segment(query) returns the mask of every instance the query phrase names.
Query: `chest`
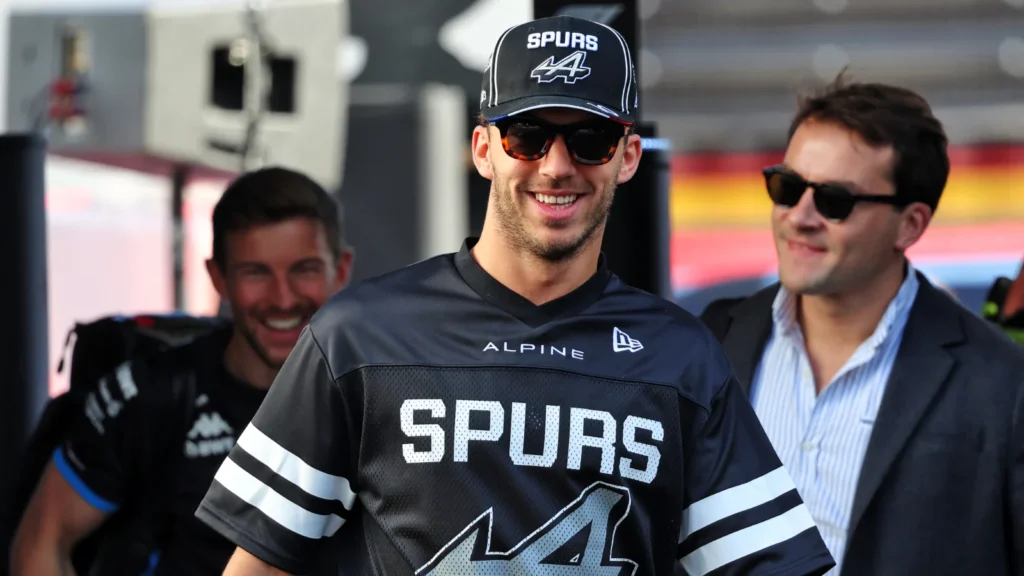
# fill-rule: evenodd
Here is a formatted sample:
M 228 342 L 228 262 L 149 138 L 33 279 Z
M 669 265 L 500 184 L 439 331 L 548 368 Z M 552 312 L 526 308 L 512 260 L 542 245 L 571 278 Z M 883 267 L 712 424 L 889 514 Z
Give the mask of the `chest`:
M 678 405 L 674 389 L 542 369 L 481 367 L 472 369 L 410 369 L 364 370 L 364 417 L 372 420 L 364 425 L 362 464 L 378 459 L 393 460 L 413 474 L 429 474 L 433 471 L 466 469 L 478 473 L 503 470 L 513 473 L 585 471 L 596 479 L 630 479 L 649 484 L 660 478 L 670 458 L 680 450 Z
M 862 348 L 833 370 L 835 374 L 819 394 L 813 365 L 801 347 L 785 339 L 772 339 L 768 344 L 754 378 L 752 393 L 752 404 L 774 448 L 794 480 L 828 543 L 838 545 L 844 538 L 863 462 L 892 369 L 895 354 L 884 347 Z
M 207 392 L 200 392 L 196 397 L 186 434 L 182 440 L 182 452 L 176 473 L 179 496 L 186 501 L 186 507 L 199 502 L 205 494 L 215 474 L 258 408 L 258 402 L 243 400 L 233 400 L 215 390 Z
M 575 554 L 583 565 L 597 561 L 612 544 L 638 562 L 650 567 L 652 548 L 665 558 L 675 549 L 681 501 L 682 434 L 676 389 L 544 369 L 506 366 L 467 369 L 439 368 L 363 368 L 362 434 L 358 457 L 360 500 L 364 510 L 388 528 L 400 547 L 415 551 L 411 557 L 427 559 L 458 547 L 459 535 L 485 534 L 492 554 L 519 549 L 544 558 L 561 550 L 574 551 L 564 558 L 552 555 L 551 562 L 569 562 Z M 654 544 L 644 535 L 652 532 L 674 536 Z M 594 527 L 581 533 L 583 524 Z
M 766 426 L 794 429 L 818 435 L 858 437 L 865 431 L 869 432 L 876 418 L 895 364 L 899 341 L 878 343 L 866 342 L 849 354 L 834 354 L 816 355 L 814 362 L 800 340 L 775 334 L 767 343 L 753 378 L 751 399 L 756 411 Z
M 195 511 L 206 494 L 216 473 L 247 423 L 246 412 L 213 400 L 211 395 L 199 394 L 193 412 L 191 424 L 182 443 L 183 452 L 174 471 L 174 492 L 170 500 L 168 535 L 160 565 L 163 574 L 219 574 L 235 547 L 230 542 L 194 517 Z

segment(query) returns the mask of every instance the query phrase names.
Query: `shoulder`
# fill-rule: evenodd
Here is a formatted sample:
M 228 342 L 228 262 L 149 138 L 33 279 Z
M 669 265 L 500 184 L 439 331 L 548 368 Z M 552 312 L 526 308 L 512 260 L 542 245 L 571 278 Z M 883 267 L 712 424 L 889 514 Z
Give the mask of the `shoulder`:
M 700 315 L 701 320 L 707 321 L 727 317 L 736 306 L 740 303 L 746 301 L 749 297 L 738 297 L 734 298 L 724 298 L 712 301 L 705 308 Z
M 921 284 L 903 334 L 903 341 L 897 363 L 904 362 L 916 367 L 923 366 L 921 358 L 927 358 L 929 364 L 940 362 L 951 369 L 946 386 L 947 409 L 955 411 L 959 418 L 998 427 L 1011 415 L 1024 395 L 1024 348 L 1014 342 L 994 324 L 978 316 L 945 293 L 924 280 Z
M 976 315 L 971 311 L 942 294 L 945 299 L 944 305 L 950 308 L 961 328 L 964 336 L 963 341 L 956 348 L 958 355 L 971 361 L 990 375 L 1004 374 L 1007 380 L 1016 380 L 1015 384 L 1024 385 L 1024 347 L 1015 342 L 997 325 Z
M 755 312 L 764 312 L 770 310 L 779 290 L 779 284 L 776 282 L 749 295 L 738 297 L 721 298 L 710 302 L 701 313 L 700 318 L 706 323 L 712 324 L 725 321 L 731 316 Z
M 656 361 L 647 363 L 650 379 L 663 382 L 670 382 L 684 398 L 706 409 L 732 375 L 732 368 L 716 338 L 705 324 L 692 314 L 671 301 L 626 285 L 616 279 L 602 300 L 600 312 L 609 316 L 628 319 L 630 336 L 641 341 L 646 350 Z
M 119 365 L 105 380 L 116 382 L 121 393 L 127 398 L 138 395 L 144 404 L 161 407 L 176 401 L 175 391 L 172 385 L 174 379 L 183 376 L 215 371 L 219 366 L 232 331 L 230 326 L 215 330 L 188 343 L 153 354 L 134 358 Z
M 140 371 L 145 370 L 149 376 L 156 377 L 178 374 L 218 366 L 222 358 L 232 334 L 233 330 L 231 326 L 224 326 L 212 331 L 185 344 L 174 346 L 158 353 L 132 360 L 133 366 Z
M 368 350 L 389 349 L 395 334 L 408 330 L 413 323 L 423 324 L 425 315 L 441 315 L 452 297 L 467 289 L 459 280 L 452 253 L 438 256 L 353 284 L 336 294 L 318 310 L 311 320 L 308 328 L 310 343 L 317 346 L 335 375 L 339 376 L 352 370 Z
M 409 297 L 422 297 L 431 290 L 432 284 L 449 282 L 457 274 L 451 253 L 428 259 L 378 276 L 357 282 L 339 292 L 326 302 L 314 316 L 310 323 L 318 336 L 344 323 L 362 318 L 376 317 L 380 313 L 395 312 L 392 306 L 403 303 Z

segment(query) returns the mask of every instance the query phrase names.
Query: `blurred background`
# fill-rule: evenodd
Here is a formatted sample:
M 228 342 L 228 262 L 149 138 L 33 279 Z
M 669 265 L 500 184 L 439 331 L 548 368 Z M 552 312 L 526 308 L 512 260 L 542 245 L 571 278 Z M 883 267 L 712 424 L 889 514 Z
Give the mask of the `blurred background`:
M 459 247 L 464 237 L 479 230 L 489 188 L 470 164 L 468 146 L 485 62 L 500 31 L 521 21 L 566 11 L 613 25 L 631 41 L 638 64 L 646 166 L 638 180 L 621 193 L 609 232 L 615 267 L 636 285 L 672 298 L 696 314 L 714 298 L 746 294 L 774 280 L 776 258 L 768 227 L 769 205 L 760 169 L 779 161 L 798 92 L 823 85 L 845 67 L 853 79 L 891 82 L 919 90 L 931 101 L 951 137 L 953 170 L 934 225 L 910 254 L 919 268 L 976 312 L 995 277 L 1016 275 L 1024 243 L 1024 0 L 644 0 L 620 2 L 550 0 L 0 0 L 0 130 L 8 132 L 44 131 L 47 138 L 45 181 L 48 326 L 51 395 L 68 385 L 55 370 L 72 324 L 106 315 L 180 311 L 216 315 L 219 304 L 202 266 L 211 245 L 210 217 L 213 206 L 234 173 L 273 163 L 305 171 L 339 194 L 345 205 L 349 240 L 356 248 L 356 281 Z

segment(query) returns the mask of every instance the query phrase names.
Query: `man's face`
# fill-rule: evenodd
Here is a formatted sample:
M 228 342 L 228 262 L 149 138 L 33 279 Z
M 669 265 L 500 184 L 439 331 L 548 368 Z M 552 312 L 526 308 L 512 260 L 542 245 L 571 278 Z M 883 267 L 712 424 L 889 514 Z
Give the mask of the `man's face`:
M 792 207 L 773 206 L 772 223 L 780 264 L 780 282 L 791 291 L 807 294 L 839 295 L 855 291 L 871 283 L 902 257 L 900 253 L 919 239 L 931 216 L 931 210 L 919 202 L 897 212 L 891 205 L 861 202 L 857 204 L 850 216 L 841 222 L 829 221 L 816 211 L 813 200 L 813 190 L 807 188 L 798 204 Z M 797 129 L 786 151 L 784 165 L 809 182 L 839 184 L 855 194 L 894 195 L 892 176 L 895 156 L 892 146 L 871 147 L 855 133 L 836 124 L 808 120 Z
M 226 238 L 226 262 L 223 271 L 212 260 L 207 263 L 211 278 L 221 297 L 229 301 L 233 314 L 236 332 L 243 336 L 258 358 L 274 369 L 281 366 L 294 346 L 302 329 L 318 309 L 347 282 L 352 260 L 351 253 L 345 253 L 336 261 L 329 247 L 323 226 L 313 219 L 296 218 L 228 234 Z
M 549 261 L 559 261 L 572 257 L 591 241 L 599 241 L 612 203 L 616 186 L 632 177 L 640 156 L 640 138 L 635 135 L 625 138 L 625 129 L 614 156 L 608 163 L 600 165 L 581 164 L 573 160 L 561 135 L 557 137 L 544 157 L 538 160 L 521 160 L 510 157 L 503 149 L 500 132 L 496 126 L 478 127 L 474 135 L 474 158 L 481 175 L 492 180 L 493 213 L 505 238 L 514 248 Z M 582 111 L 563 109 L 540 109 L 527 116 L 553 124 L 563 125 L 593 120 L 600 118 Z

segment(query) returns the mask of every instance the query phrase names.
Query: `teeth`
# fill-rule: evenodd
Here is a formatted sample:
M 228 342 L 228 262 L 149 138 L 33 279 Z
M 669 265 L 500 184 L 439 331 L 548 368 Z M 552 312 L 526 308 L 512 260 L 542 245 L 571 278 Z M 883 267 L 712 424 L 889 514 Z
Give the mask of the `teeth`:
M 578 195 L 565 195 L 555 196 L 540 194 L 535 194 L 536 199 L 543 203 L 551 205 L 568 205 L 573 203 L 577 199 Z
M 288 330 L 296 328 L 301 324 L 301 317 L 292 317 L 294 318 L 280 319 L 268 319 L 264 322 L 269 328 L 277 330 Z

